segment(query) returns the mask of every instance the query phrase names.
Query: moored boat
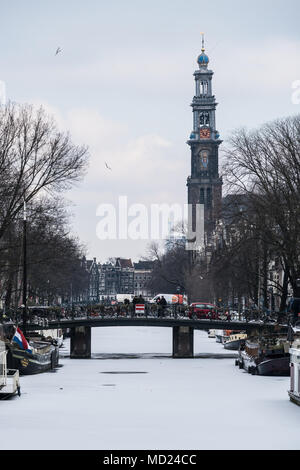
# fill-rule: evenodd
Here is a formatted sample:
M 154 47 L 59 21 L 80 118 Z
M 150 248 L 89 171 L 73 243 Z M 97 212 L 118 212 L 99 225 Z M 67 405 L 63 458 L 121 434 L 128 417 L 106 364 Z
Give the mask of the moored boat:
M 289 363 L 290 359 L 289 354 L 289 343 L 284 335 L 278 333 L 274 333 L 248 338 L 245 340 L 245 344 L 240 347 L 238 359 L 236 361 L 236 365 L 254 375 L 273 376 L 289 376 Z
M 216 335 L 216 340 L 217 342 L 221 342 L 223 344 L 227 341 L 229 337 L 233 332 L 232 330 L 218 330 L 218 333 Z
M 225 349 L 232 350 L 239 350 L 242 344 L 243 345 L 244 344 L 247 337 L 247 334 L 243 333 L 232 333 L 226 340 L 225 338 L 224 347 Z
M 39 373 L 56 368 L 58 364 L 58 347 L 48 343 L 38 342 L 40 343 L 31 342 L 33 349 L 33 353 L 28 352 L 8 343 L 7 344 L 7 359 L 8 367 L 19 370 L 20 375 L 30 375 Z
M 0 324 L 0 398 L 3 399 L 10 397 L 17 393 L 20 397 L 20 390 L 19 371 L 15 369 L 9 369 L 7 366 L 7 354 L 2 326 Z
M 300 338 L 298 337 L 292 343 L 289 351 L 290 355 L 290 389 L 288 393 L 291 401 L 299 406 L 300 406 Z
M 20 375 L 28 375 L 40 373 L 49 370 L 54 369 L 58 366 L 59 358 L 59 346 L 49 341 L 42 341 L 30 338 L 28 343 L 27 341 L 19 328 L 18 327 L 12 337 L 6 336 L 7 364 L 9 368 L 15 369 L 19 370 Z M 15 339 L 19 334 L 19 342 Z

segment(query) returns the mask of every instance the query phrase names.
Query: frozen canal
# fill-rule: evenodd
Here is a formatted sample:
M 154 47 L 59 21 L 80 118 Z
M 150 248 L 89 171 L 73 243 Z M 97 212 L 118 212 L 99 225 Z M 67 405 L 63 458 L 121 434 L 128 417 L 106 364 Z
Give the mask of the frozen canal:
M 235 367 L 233 358 L 217 359 L 203 358 L 175 360 L 168 356 L 171 352 L 171 330 L 164 328 L 115 327 L 111 328 L 93 328 L 92 333 L 93 360 L 72 360 L 68 358 L 69 344 L 66 339 L 60 363 L 64 366 L 55 371 L 34 376 L 21 376 L 22 395 L 7 401 L 0 401 L 0 449 L 262 449 L 300 449 L 300 409 L 288 400 L 289 378 L 272 378 L 251 376 Z M 224 347 L 208 337 L 206 332 L 195 332 L 195 353 L 224 353 Z M 120 353 L 115 358 L 111 353 Z

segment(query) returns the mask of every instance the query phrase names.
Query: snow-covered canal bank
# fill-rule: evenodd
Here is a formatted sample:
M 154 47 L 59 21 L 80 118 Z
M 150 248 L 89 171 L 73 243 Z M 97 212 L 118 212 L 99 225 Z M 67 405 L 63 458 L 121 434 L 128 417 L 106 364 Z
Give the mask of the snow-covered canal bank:
M 0 449 L 277 449 L 300 449 L 300 409 L 288 400 L 289 378 L 269 378 L 249 375 L 234 366 L 234 359 L 191 359 L 175 360 L 167 356 L 171 351 L 171 330 L 164 328 L 111 327 L 92 329 L 93 360 L 72 360 L 68 358 L 68 339 L 65 344 L 60 362 L 63 366 L 56 371 L 33 376 L 21 377 L 22 396 L 6 401 L 0 401 Z M 195 332 L 195 352 L 225 353 L 224 347 L 208 337 L 206 332 Z M 112 353 L 122 353 L 114 359 Z

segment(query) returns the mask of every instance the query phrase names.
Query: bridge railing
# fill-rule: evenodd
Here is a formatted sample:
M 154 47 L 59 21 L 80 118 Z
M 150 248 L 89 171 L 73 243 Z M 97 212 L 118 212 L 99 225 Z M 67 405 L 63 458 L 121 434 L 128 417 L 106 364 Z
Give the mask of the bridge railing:
M 68 320 L 102 318 L 114 317 L 115 318 L 119 317 L 174 318 L 189 318 L 189 310 L 188 306 L 181 305 L 177 304 L 162 306 L 155 304 L 145 303 L 145 310 L 143 314 L 135 312 L 135 306 L 131 303 L 127 305 L 123 304 L 111 305 L 99 304 L 95 306 L 89 305 L 84 307 L 69 309 L 57 309 L 39 314 L 38 310 L 30 312 L 29 319 L 29 323 L 44 326 L 46 322 Z M 285 312 L 265 312 L 261 310 L 246 310 L 242 313 L 228 314 L 229 309 L 221 308 L 217 310 L 217 319 L 231 321 L 258 322 L 256 321 L 280 323 L 287 323 L 289 320 L 289 314 Z M 15 312 L 8 320 L 18 324 L 22 324 L 22 316 L 20 312 Z
M 58 319 L 71 319 L 73 320 L 83 318 L 89 319 L 103 317 L 153 317 L 169 317 L 173 318 L 182 317 L 188 317 L 188 309 L 184 306 L 175 304 L 173 305 L 168 305 L 164 307 L 154 304 L 146 303 L 145 306 L 144 313 L 137 313 L 135 310 L 135 305 L 131 304 L 121 304 L 108 306 L 104 304 L 93 308 L 82 309 L 79 311 L 66 311 L 55 318 Z

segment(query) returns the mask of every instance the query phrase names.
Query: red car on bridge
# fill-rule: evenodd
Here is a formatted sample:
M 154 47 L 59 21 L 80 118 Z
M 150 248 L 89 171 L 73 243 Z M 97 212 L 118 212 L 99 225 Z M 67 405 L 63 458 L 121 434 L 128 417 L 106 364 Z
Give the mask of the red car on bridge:
M 219 319 L 217 308 L 215 305 L 208 303 L 197 302 L 190 304 L 188 315 L 190 319 Z

